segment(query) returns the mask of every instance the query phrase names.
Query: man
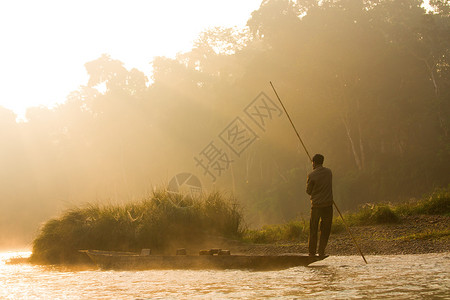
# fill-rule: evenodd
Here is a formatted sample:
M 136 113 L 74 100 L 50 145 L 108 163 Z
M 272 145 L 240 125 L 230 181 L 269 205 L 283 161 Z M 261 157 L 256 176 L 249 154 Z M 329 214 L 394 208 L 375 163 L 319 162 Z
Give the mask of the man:
M 315 154 L 312 160 L 313 170 L 308 176 L 306 192 L 310 195 L 311 205 L 310 227 L 309 246 L 309 256 L 316 256 L 317 241 L 319 221 L 320 221 L 320 236 L 318 252 L 319 256 L 325 256 L 325 250 L 331 230 L 333 213 L 332 174 L 331 170 L 322 166 L 324 160 L 324 156 L 320 154 Z

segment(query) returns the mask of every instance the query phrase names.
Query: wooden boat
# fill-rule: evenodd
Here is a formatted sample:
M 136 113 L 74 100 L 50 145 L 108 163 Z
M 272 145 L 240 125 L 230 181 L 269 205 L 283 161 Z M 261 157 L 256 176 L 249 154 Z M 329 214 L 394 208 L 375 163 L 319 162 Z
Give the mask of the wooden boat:
M 152 255 L 129 252 L 122 252 L 91 250 L 80 250 L 88 255 L 94 263 L 103 269 L 128 270 L 170 269 L 239 269 L 262 270 L 269 270 L 284 269 L 297 266 L 306 266 L 314 262 L 319 261 L 327 257 L 310 256 L 298 254 L 266 255 L 231 255 L 228 250 L 224 255 L 220 251 L 216 253 L 210 250 L 202 255 Z

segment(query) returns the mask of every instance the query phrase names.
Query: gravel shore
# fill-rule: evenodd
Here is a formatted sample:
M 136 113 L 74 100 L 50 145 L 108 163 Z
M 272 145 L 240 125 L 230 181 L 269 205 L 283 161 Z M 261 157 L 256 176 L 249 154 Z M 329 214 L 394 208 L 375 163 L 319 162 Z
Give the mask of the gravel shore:
M 438 216 L 418 215 L 403 218 L 399 223 L 384 225 L 362 226 L 349 227 L 362 251 L 366 255 L 385 255 L 414 254 L 433 253 L 450 252 L 450 216 Z M 232 253 L 268 255 L 287 253 L 308 253 L 308 247 L 307 242 L 300 243 L 284 242 L 285 243 L 271 244 L 242 245 L 233 247 Z M 326 251 L 327 255 L 360 255 L 351 238 L 347 231 L 331 234 Z

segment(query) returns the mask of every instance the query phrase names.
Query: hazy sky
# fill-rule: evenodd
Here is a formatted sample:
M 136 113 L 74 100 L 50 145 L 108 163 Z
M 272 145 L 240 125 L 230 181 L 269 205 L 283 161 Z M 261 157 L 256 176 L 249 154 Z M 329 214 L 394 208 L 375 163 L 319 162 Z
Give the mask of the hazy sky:
M 209 27 L 216 26 L 244 26 L 252 11 L 257 10 L 262 0 L 174 0 L 170 1 L 158 0 L 126 0 L 121 1 L 107 0 L 40 0 L 18 0 L 10 1 L 0 0 L 0 105 L 13 110 L 20 116 L 25 113 L 26 107 L 43 105 L 50 106 L 58 102 L 64 102 L 68 93 L 77 89 L 79 85 L 86 84 L 87 80 L 84 64 L 99 57 L 103 53 L 109 53 L 113 58 L 123 61 L 127 68 L 135 67 L 148 74 L 151 70 L 150 62 L 154 56 L 163 56 L 174 57 L 175 53 L 188 51 L 200 32 Z

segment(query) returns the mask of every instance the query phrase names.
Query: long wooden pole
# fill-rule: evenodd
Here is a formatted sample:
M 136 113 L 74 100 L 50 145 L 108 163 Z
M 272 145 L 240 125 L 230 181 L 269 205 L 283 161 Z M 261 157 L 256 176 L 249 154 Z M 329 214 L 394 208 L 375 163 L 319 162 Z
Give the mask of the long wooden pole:
M 296 128 L 286 109 L 276 91 L 271 81 L 270 80 L 270 84 L 276 95 L 278 99 L 292 126 L 306 153 L 310 161 L 312 161 L 312 159 L 307 149 Z
M 289 120 L 306 153 L 310 161 L 312 161 L 312 159 L 306 147 L 297 130 L 285 107 L 282 102 L 276 91 L 276 90 L 271 81 L 270 80 L 270 84 L 281 105 Z M 365 263 L 367 264 L 367 261 L 364 256 L 356 240 L 351 232 L 340 211 L 333 199 L 333 204 L 334 206 L 338 212 L 344 224 L 347 231 L 351 237 L 355 245 L 362 257 Z
M 345 226 L 353 241 L 358 250 L 364 261 L 367 265 L 367 261 L 364 256 L 356 240 L 350 230 L 348 225 L 346 223 L 339 209 L 333 199 L 333 203 L 341 218 Z

